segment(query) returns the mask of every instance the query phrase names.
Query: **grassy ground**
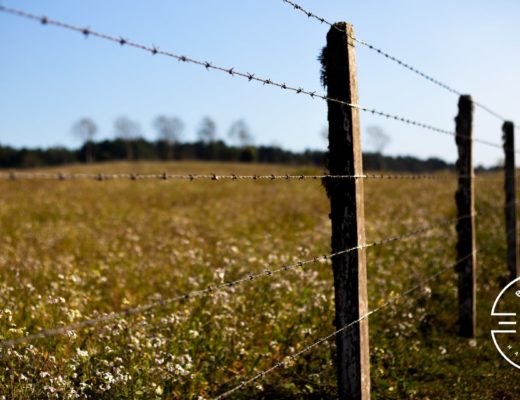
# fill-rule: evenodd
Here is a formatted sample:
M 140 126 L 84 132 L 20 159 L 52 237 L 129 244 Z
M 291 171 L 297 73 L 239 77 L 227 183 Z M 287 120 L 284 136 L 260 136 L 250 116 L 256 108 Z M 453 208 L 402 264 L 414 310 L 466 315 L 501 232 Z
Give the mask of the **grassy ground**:
M 183 182 L 175 181 L 1 181 L 0 186 L 0 340 L 10 339 L 148 302 L 152 302 L 270 268 L 328 253 L 330 234 L 327 197 L 318 181 Z M 333 289 L 330 264 L 326 262 L 251 282 L 202 298 L 193 298 L 89 328 L 0 350 L 0 399 L 44 398 L 131 398 L 204 399 L 213 397 L 333 331 Z M 377 399 L 519 399 L 520 387 L 519 372 L 500 358 L 488 334 L 495 322 L 489 317 L 491 305 L 506 279 L 502 183 L 501 179 L 477 182 L 477 242 L 483 249 L 478 256 L 478 336 L 475 342 L 457 337 L 456 274 L 450 269 L 421 290 L 370 317 L 372 398 Z M 389 181 L 365 181 L 367 241 L 372 241 L 407 232 L 437 219 L 455 216 L 454 193 L 456 181 Z M 391 295 L 401 292 L 454 261 L 454 229 L 446 227 L 411 239 L 367 249 L 369 308 L 373 308 Z M 335 397 L 334 344 L 331 340 L 299 358 L 296 362 L 235 393 L 232 398 L 293 398 L 326 399 Z M 272 173 L 313 173 L 319 170 L 272 166 L 188 163 L 165 164 L 147 163 L 130 165 L 123 163 L 61 169 L 67 172 Z

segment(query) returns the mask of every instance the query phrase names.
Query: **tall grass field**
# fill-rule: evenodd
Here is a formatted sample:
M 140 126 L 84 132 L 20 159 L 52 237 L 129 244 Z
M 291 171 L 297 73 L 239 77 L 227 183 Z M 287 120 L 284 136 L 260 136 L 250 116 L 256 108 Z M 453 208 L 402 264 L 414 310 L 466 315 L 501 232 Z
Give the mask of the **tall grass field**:
M 138 306 L 176 297 L 184 293 L 330 253 L 329 202 L 320 181 L 305 180 L 281 181 L 65 180 L 18 180 L 0 181 L 0 341 L 5 341 Z M 92 326 L 0 349 L 0 399 L 211 399 L 335 331 L 332 269 L 328 259 L 200 296 L 163 304 L 134 315 L 122 316 Z M 457 336 L 457 279 L 451 268 L 409 295 L 369 316 L 372 399 L 520 399 L 519 371 L 502 359 L 493 344 L 489 331 L 496 325 L 490 314 L 493 301 L 507 281 L 502 175 L 476 181 L 478 292 L 478 335 L 474 341 Z M 456 216 L 454 194 L 457 184 L 456 176 L 446 180 L 364 180 L 367 242 L 405 233 Z M 454 224 L 402 240 L 367 249 L 369 309 L 373 309 L 456 261 Z M 331 339 L 229 396 L 234 399 L 332 399 L 336 397 L 335 344 Z M 169 163 L 114 163 L 66 167 L 59 172 L 123 173 L 310 174 L 321 173 L 320 169 L 266 165 L 173 162 Z

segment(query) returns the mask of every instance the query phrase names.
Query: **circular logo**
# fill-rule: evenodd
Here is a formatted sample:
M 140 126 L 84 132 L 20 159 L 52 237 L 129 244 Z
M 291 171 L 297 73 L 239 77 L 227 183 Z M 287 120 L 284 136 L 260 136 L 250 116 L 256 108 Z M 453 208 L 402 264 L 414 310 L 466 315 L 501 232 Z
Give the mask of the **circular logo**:
M 497 317 L 496 324 L 498 329 L 491 330 L 491 335 L 496 348 L 504 359 L 516 368 L 520 369 L 520 342 L 517 335 L 517 314 L 520 310 L 520 277 L 508 284 L 498 295 L 493 305 L 490 316 Z

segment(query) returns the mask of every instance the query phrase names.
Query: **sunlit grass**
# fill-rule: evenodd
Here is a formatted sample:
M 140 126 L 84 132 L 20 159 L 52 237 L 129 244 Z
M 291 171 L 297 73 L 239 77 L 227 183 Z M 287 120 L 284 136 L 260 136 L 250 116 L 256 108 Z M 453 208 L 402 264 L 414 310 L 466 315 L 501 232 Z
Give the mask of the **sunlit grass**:
M 328 201 L 320 182 L 310 181 L 137 181 L 0 181 L 0 339 L 11 339 L 137 305 L 177 296 L 182 293 L 330 252 L 330 229 Z M 334 330 L 332 271 L 329 262 L 314 264 L 218 292 L 204 298 L 193 298 L 93 327 L 0 350 L 0 393 L 7 399 L 44 398 L 211 398 Z M 479 257 L 479 329 L 476 343 L 457 337 L 456 275 L 450 270 L 406 299 L 370 317 L 373 398 L 515 398 L 520 389 L 515 370 L 500 358 L 490 339 L 490 307 L 506 276 L 502 183 L 500 179 L 477 182 L 477 242 L 483 249 Z M 443 218 L 455 217 L 454 181 L 364 181 L 367 242 L 398 235 Z M 410 239 L 367 250 L 369 305 L 370 309 L 455 261 L 454 228 L 444 228 Z M 236 394 L 233 398 L 334 398 L 335 392 L 334 344 L 332 340 L 298 359 L 294 365 L 278 370 Z M 188 163 L 116 163 L 62 168 L 63 172 L 141 173 L 294 174 L 323 172 L 318 169 L 285 166 Z

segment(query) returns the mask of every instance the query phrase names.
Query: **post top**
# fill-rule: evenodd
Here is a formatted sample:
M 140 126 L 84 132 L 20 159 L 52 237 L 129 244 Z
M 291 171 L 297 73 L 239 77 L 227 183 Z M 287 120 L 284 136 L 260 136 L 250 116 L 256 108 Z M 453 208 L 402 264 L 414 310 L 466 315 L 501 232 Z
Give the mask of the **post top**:
M 347 22 L 337 22 L 332 24 L 330 29 L 327 35 L 327 41 L 333 40 L 337 40 L 341 42 L 346 41 L 350 46 L 354 47 L 356 41 L 354 33 L 353 25 Z
M 504 121 L 503 126 L 503 131 L 507 131 L 509 130 L 514 131 L 514 122 L 510 121 Z
M 459 110 L 466 110 L 466 112 L 470 111 L 471 113 L 474 108 L 474 103 L 471 95 L 460 95 L 458 103 Z

